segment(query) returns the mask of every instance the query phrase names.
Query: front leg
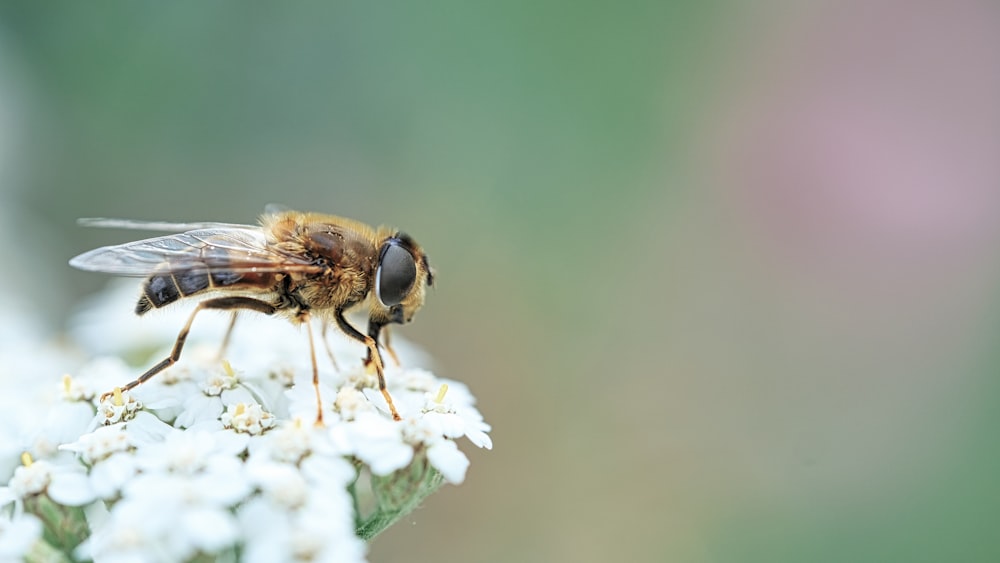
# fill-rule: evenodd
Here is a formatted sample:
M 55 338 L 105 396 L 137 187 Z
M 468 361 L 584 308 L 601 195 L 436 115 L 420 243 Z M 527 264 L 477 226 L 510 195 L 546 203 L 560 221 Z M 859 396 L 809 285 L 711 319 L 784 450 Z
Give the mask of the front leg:
M 368 335 L 375 340 L 376 348 L 380 345 L 387 351 L 397 367 L 401 365 L 397 355 L 390 345 L 389 323 L 381 322 L 370 318 L 368 326 Z M 365 366 L 369 366 L 372 362 L 372 356 L 369 350 L 365 360 Z M 385 338 L 383 342 L 379 343 L 380 334 L 384 331 Z
M 334 316 L 339 328 L 348 336 L 365 344 L 368 349 L 368 357 L 375 367 L 379 384 L 379 389 L 388 404 L 391 413 L 394 420 L 402 420 L 395 407 L 391 397 L 387 390 L 384 375 L 384 365 L 378 348 L 376 339 L 371 336 L 363 334 L 350 324 L 344 318 L 342 309 L 338 309 Z

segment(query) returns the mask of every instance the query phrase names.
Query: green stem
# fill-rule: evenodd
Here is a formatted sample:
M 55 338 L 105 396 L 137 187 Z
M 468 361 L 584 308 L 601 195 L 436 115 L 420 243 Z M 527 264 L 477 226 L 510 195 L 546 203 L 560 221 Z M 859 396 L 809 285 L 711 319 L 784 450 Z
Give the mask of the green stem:
M 71 554 L 80 543 L 89 536 L 89 529 L 83 509 L 79 507 L 73 507 L 63 506 L 53 501 L 45 493 L 25 499 L 25 507 L 27 511 L 36 515 L 43 523 L 43 534 L 42 539 L 51 547 L 65 554 Z
M 25 563 L 69 563 L 72 561 L 69 556 L 43 540 L 38 540 L 24 557 Z

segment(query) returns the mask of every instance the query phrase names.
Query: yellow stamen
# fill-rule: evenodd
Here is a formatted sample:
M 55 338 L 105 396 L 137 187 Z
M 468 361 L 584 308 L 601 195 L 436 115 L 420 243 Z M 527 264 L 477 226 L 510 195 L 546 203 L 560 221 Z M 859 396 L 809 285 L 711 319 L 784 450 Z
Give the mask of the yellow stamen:
M 72 378 L 69 374 L 65 374 L 62 379 L 63 389 L 64 387 L 64 393 L 68 394 L 70 392 L 72 384 Z
M 440 388 L 435 398 L 435 403 L 442 403 L 448 390 L 448 385 L 445 383 L 443 383 Z
M 120 387 L 115 387 L 113 393 L 113 404 L 116 406 L 123 406 L 125 402 L 124 400 L 122 391 Z
M 245 404 L 241 402 L 236 405 L 235 411 L 233 415 L 234 417 L 242 415 L 246 412 L 246 406 Z
M 225 373 L 228 377 L 235 377 L 236 373 L 234 369 L 228 360 L 222 360 L 222 366 Z
M 33 463 L 33 459 L 29 452 L 23 452 L 21 455 L 21 461 L 22 465 L 26 467 L 30 467 Z

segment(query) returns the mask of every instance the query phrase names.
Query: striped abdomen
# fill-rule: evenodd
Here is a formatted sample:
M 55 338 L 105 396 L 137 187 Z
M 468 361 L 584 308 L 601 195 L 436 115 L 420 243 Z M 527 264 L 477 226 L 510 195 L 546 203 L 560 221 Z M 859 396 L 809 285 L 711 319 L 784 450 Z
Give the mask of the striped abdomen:
M 135 313 L 141 315 L 154 308 L 159 308 L 200 292 L 228 288 L 234 289 L 238 288 L 267 290 L 273 287 L 277 281 L 275 273 L 260 273 L 236 272 L 222 268 L 212 270 L 206 266 L 195 266 L 189 269 L 179 270 L 152 275 L 143 285 L 143 294 L 136 304 Z

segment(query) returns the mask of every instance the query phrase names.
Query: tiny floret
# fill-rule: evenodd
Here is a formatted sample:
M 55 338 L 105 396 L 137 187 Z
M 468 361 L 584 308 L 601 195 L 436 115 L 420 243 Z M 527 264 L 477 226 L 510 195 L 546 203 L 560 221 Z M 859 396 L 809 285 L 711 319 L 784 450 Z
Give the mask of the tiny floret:
M 98 406 L 98 410 L 103 418 L 103 424 L 108 425 L 130 420 L 134 418 L 139 410 L 142 408 L 142 404 L 132 396 L 129 392 L 125 392 L 116 387 L 111 395 L 103 399 Z
M 241 403 L 230 405 L 221 416 L 221 423 L 227 428 L 253 435 L 258 435 L 275 425 L 275 418 L 273 414 L 265 411 L 258 403 Z
M 221 395 L 223 391 L 233 389 L 239 384 L 239 378 L 237 373 L 228 362 L 223 362 L 223 368 L 221 372 L 217 371 L 213 371 L 202 383 L 202 390 L 206 395 L 213 396 Z
M 75 442 L 63 445 L 59 449 L 75 452 L 80 455 L 82 461 L 90 465 L 107 458 L 116 453 L 128 451 L 134 446 L 131 436 L 121 425 L 115 425 L 101 427 L 90 433 L 83 435 Z
M 91 401 L 97 394 L 95 388 L 91 385 L 73 378 L 70 374 L 65 374 L 62 379 L 62 399 L 69 401 Z
M 42 460 L 34 461 L 29 453 L 23 453 L 21 457 L 22 465 L 16 468 L 9 484 L 12 493 L 19 498 L 23 498 L 44 492 L 53 479 L 53 467 L 49 462 Z

